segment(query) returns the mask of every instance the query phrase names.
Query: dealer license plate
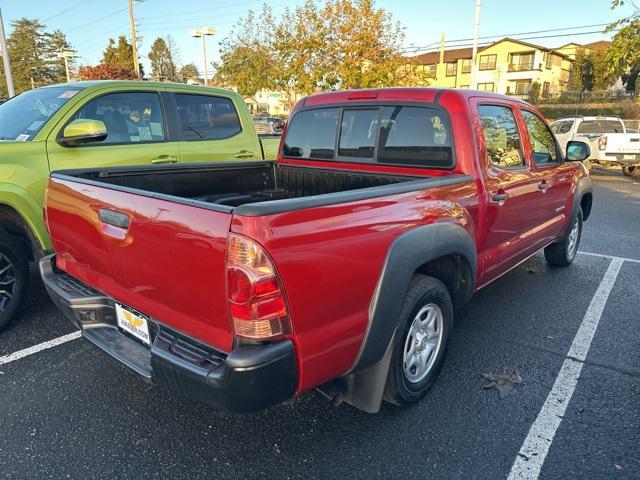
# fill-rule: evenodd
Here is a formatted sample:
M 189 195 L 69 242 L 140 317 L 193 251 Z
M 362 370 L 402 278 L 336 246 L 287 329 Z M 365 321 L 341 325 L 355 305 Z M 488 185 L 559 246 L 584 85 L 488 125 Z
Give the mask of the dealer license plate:
M 630 154 L 632 155 L 624 155 L 623 158 L 626 162 L 628 160 L 632 161 L 636 160 L 636 155 Z
M 139 339 L 143 342 L 148 345 L 151 343 L 150 338 L 147 318 L 146 318 L 139 314 L 133 312 L 119 304 L 115 303 L 115 307 L 116 309 L 117 323 L 121 329 Z

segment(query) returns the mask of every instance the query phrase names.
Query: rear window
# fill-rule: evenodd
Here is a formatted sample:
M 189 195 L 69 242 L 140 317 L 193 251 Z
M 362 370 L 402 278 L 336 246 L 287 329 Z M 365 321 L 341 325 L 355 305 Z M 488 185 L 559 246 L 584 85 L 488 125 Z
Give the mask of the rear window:
M 352 108 L 348 107 L 340 108 L 335 107 L 302 111 L 294 115 L 290 123 L 284 143 L 283 156 L 310 159 L 348 161 L 415 166 L 430 168 L 449 168 L 453 166 L 453 155 L 452 142 L 448 120 L 443 112 L 435 108 L 406 106 L 375 106 Z
M 624 127 L 621 121 L 615 120 L 584 120 L 578 126 L 577 133 L 582 134 L 596 134 L 619 133 L 624 133 Z
M 311 159 L 333 159 L 335 155 L 336 136 L 340 110 L 336 108 L 305 111 L 296 114 L 288 129 L 287 135 L 283 147 L 283 156 L 296 157 Z

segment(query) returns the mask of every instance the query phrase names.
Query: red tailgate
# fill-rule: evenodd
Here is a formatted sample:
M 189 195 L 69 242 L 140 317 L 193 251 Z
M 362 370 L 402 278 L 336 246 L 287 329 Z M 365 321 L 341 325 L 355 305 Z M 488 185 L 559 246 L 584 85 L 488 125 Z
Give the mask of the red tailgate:
M 58 267 L 102 292 L 177 330 L 225 351 L 232 349 L 232 333 L 227 307 L 225 281 L 225 254 L 231 214 L 59 178 L 50 178 L 45 207 L 48 227 L 57 256 Z

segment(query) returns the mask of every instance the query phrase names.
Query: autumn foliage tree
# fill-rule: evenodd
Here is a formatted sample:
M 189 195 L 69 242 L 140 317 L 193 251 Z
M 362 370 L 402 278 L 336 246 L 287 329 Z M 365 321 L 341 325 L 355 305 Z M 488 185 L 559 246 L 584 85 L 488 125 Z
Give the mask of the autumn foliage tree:
M 404 29 L 386 10 L 377 8 L 373 0 L 308 0 L 293 10 L 287 9 L 279 20 L 274 19 L 271 9 L 265 5 L 259 15 L 251 11 L 221 43 L 221 60 L 214 64 L 216 71 L 215 81 L 223 85 L 236 87 L 241 94 L 252 95 L 262 89 L 277 89 L 287 92 L 306 94 L 319 90 L 329 90 L 353 88 L 368 88 L 414 84 L 418 70 L 407 67 L 411 60 L 402 55 Z
M 102 63 L 95 66 L 84 66 L 80 67 L 78 76 L 82 80 L 133 80 L 137 79 L 136 75 L 133 69 L 123 67 L 116 64 Z

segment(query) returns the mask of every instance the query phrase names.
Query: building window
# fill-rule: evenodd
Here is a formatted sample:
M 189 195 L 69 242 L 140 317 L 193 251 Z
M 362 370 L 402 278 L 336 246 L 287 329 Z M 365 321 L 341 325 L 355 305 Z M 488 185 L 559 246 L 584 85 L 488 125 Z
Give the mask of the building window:
M 515 82 L 515 94 L 518 95 L 524 95 L 528 94 L 531 87 L 531 80 L 526 80 L 528 81 L 519 81 Z
M 545 65 L 546 69 L 551 69 L 552 67 L 552 63 L 553 57 L 552 53 L 548 52 L 545 52 L 544 57 L 545 55 Z
M 549 98 L 550 88 L 550 83 L 548 82 L 544 82 L 543 85 L 542 94 L 542 98 L 547 99 Z
M 457 72 L 457 62 L 453 62 L 451 63 L 447 63 L 446 66 L 446 76 L 456 76 Z
M 529 52 L 525 53 L 515 53 L 510 55 L 510 60 L 508 68 L 508 72 L 514 72 L 529 71 L 534 69 L 534 52 Z
M 492 54 L 490 55 L 481 55 L 480 58 L 479 69 L 482 70 L 494 70 L 496 67 L 497 54 Z
M 436 77 L 437 71 L 437 65 L 435 64 L 431 64 L 433 65 L 426 65 L 426 72 L 429 77 Z
M 492 82 L 489 82 L 485 83 L 478 83 L 477 88 L 477 89 L 481 91 L 494 92 L 494 83 Z
M 471 73 L 471 59 L 463 59 L 462 62 L 462 73 L 465 74 Z
M 470 87 L 470 85 L 462 85 L 458 88 L 465 89 L 469 89 Z

